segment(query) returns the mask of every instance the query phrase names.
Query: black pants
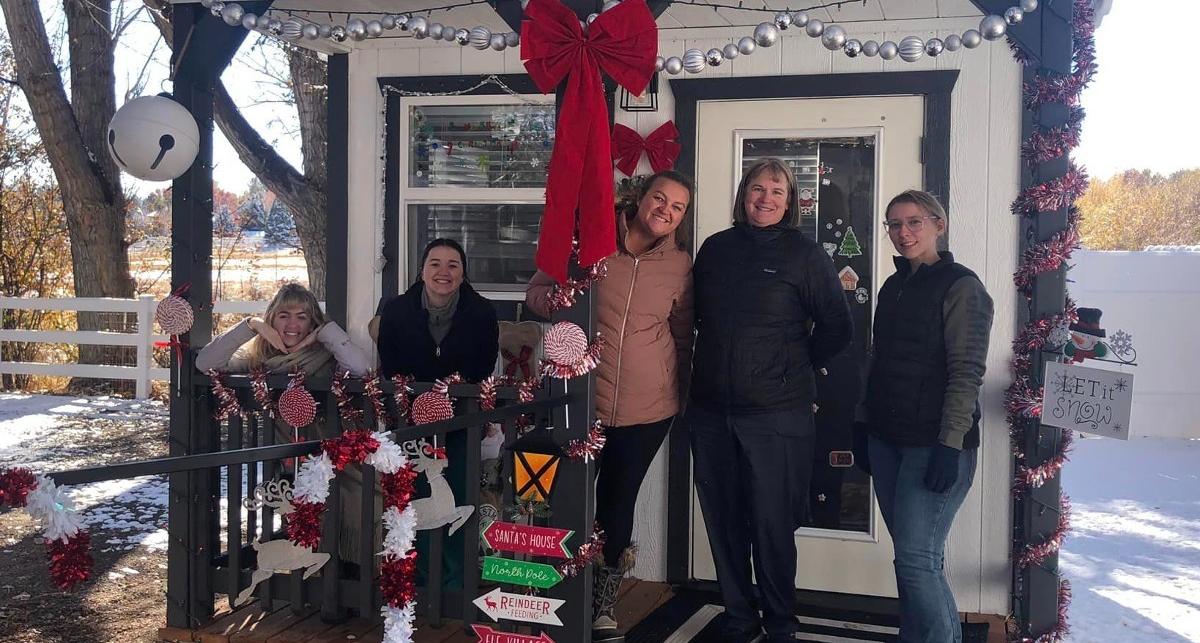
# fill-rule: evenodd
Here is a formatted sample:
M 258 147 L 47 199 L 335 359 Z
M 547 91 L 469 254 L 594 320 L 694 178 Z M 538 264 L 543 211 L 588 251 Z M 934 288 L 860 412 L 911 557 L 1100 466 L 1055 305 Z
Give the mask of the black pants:
M 605 427 L 606 442 L 597 461 L 598 469 L 596 481 L 596 520 L 607 534 L 603 551 L 606 566 L 617 567 L 622 552 L 631 544 L 635 509 L 641 484 L 673 421 L 673 417 L 653 423 L 620 427 Z
M 798 628 L 795 612 L 795 579 L 797 555 L 794 533 L 806 514 L 814 444 L 814 427 L 811 411 L 807 408 L 752 415 L 726 415 L 707 411 L 692 404 L 684 417 L 691 437 L 695 482 L 727 618 L 725 636 L 755 630 L 762 624 L 772 639 L 786 637 Z M 755 579 L 763 615 L 761 621 L 754 605 Z M 750 574 L 752 553 L 754 576 Z

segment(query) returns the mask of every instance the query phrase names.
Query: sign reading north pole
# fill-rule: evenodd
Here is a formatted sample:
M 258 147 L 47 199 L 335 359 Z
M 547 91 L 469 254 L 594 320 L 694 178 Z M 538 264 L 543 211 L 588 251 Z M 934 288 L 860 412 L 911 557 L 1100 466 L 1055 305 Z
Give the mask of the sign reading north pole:
M 570 530 L 534 526 L 498 521 L 493 521 L 484 531 L 482 536 L 488 548 L 499 551 L 565 559 L 571 558 L 571 554 L 565 543 L 574 532 Z
M 1061 363 L 1052 362 L 1046 364 L 1041 420 L 1043 424 L 1124 440 L 1128 440 L 1134 378 L 1132 374 Z
M 497 631 L 487 626 L 474 624 L 471 626 L 478 639 L 478 643 L 556 643 L 547 634 L 543 633 L 536 636 L 526 635 Z
M 481 577 L 485 580 L 534 587 L 541 589 L 548 589 L 558 584 L 563 578 L 555 567 L 545 564 L 514 560 L 491 556 L 484 556 Z
M 496 622 L 502 619 L 558 626 L 563 626 L 562 620 L 555 614 L 556 610 L 564 604 L 565 600 L 532 595 L 506 593 L 497 588 L 473 600 L 476 606 Z

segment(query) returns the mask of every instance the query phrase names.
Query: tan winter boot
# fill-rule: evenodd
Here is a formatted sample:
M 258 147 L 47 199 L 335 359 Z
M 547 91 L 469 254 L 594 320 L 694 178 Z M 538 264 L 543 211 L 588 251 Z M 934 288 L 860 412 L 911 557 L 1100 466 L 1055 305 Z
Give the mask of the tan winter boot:
M 633 568 L 636 558 L 636 547 L 632 545 L 623 550 L 617 567 L 601 566 L 596 568 L 593 583 L 593 616 L 592 643 L 621 643 L 626 635 L 614 618 L 614 609 L 623 577 Z

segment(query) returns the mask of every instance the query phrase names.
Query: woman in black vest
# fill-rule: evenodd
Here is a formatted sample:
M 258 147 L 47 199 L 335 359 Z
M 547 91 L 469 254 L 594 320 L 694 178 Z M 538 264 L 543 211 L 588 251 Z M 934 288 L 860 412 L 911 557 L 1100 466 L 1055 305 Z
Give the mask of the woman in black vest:
M 961 633 L 955 601 L 943 570 L 945 543 L 955 515 L 972 485 L 979 442 L 979 392 L 984 372 L 992 318 L 992 301 L 978 277 L 937 246 L 946 229 L 946 213 L 935 197 L 923 191 L 909 190 L 893 198 L 886 209 L 885 228 L 900 257 L 895 258 L 897 272 L 886 280 L 878 296 L 873 328 L 873 347 L 865 400 L 857 415 L 866 422 L 858 427 L 864 438 L 856 450 L 863 468 L 871 473 L 880 508 L 894 543 L 896 581 L 899 589 L 902 643 L 960 643 Z
M 851 342 L 852 320 L 841 284 L 828 254 L 797 228 L 797 183 L 786 163 L 769 157 L 748 168 L 734 198 L 733 227 L 708 237 L 697 254 L 693 270 L 697 332 L 690 399 L 684 418 L 691 437 L 695 480 L 725 609 L 720 640 L 730 643 L 759 640 L 764 626 L 771 642 L 791 641 L 799 625 L 795 615 L 796 528 L 801 525 L 807 512 L 815 433 L 812 405 L 816 396 L 815 373 Z M 763 613 L 761 619 L 754 603 L 757 594 Z
M 382 374 L 386 377 L 401 374 L 415 377 L 417 381 L 428 382 L 456 373 L 475 383 L 492 374 L 499 350 L 497 316 L 491 302 L 475 291 L 467 281 L 467 258 L 460 244 L 450 239 L 435 239 L 427 245 L 422 256 L 421 269 L 416 283 L 403 294 L 392 298 L 381 306 L 377 340 Z M 444 474 L 457 500 L 464 500 L 466 487 L 466 430 L 448 434 L 445 445 L 449 462 Z M 461 587 L 465 528 L 448 537 L 443 557 L 444 588 Z M 423 532 L 418 537 L 417 544 L 420 572 L 426 569 L 428 539 Z M 417 495 L 428 495 L 429 491 L 422 481 Z

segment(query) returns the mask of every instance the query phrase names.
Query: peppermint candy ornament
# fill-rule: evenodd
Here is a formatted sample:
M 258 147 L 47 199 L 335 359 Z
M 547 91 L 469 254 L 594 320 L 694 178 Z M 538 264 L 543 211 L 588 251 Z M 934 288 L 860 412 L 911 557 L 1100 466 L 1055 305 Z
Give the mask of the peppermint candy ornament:
M 311 424 L 315 419 L 317 403 L 309 391 L 304 388 L 304 376 L 302 372 L 295 375 L 288 387 L 281 395 L 277 404 L 277 410 L 280 417 L 289 425 L 298 428 Z
M 193 311 L 189 303 L 182 297 L 172 294 L 157 303 L 155 314 L 155 320 L 164 332 L 169 335 L 181 335 L 187 333 L 193 325 L 194 321 Z
M 421 394 L 413 401 L 411 415 L 413 424 L 418 425 L 451 419 L 454 415 L 453 406 L 449 398 L 434 391 L 428 391 Z
M 544 352 L 546 359 L 558 364 L 576 364 L 581 360 L 588 347 L 587 335 L 580 326 L 571 322 L 563 321 L 555 324 L 544 336 Z

